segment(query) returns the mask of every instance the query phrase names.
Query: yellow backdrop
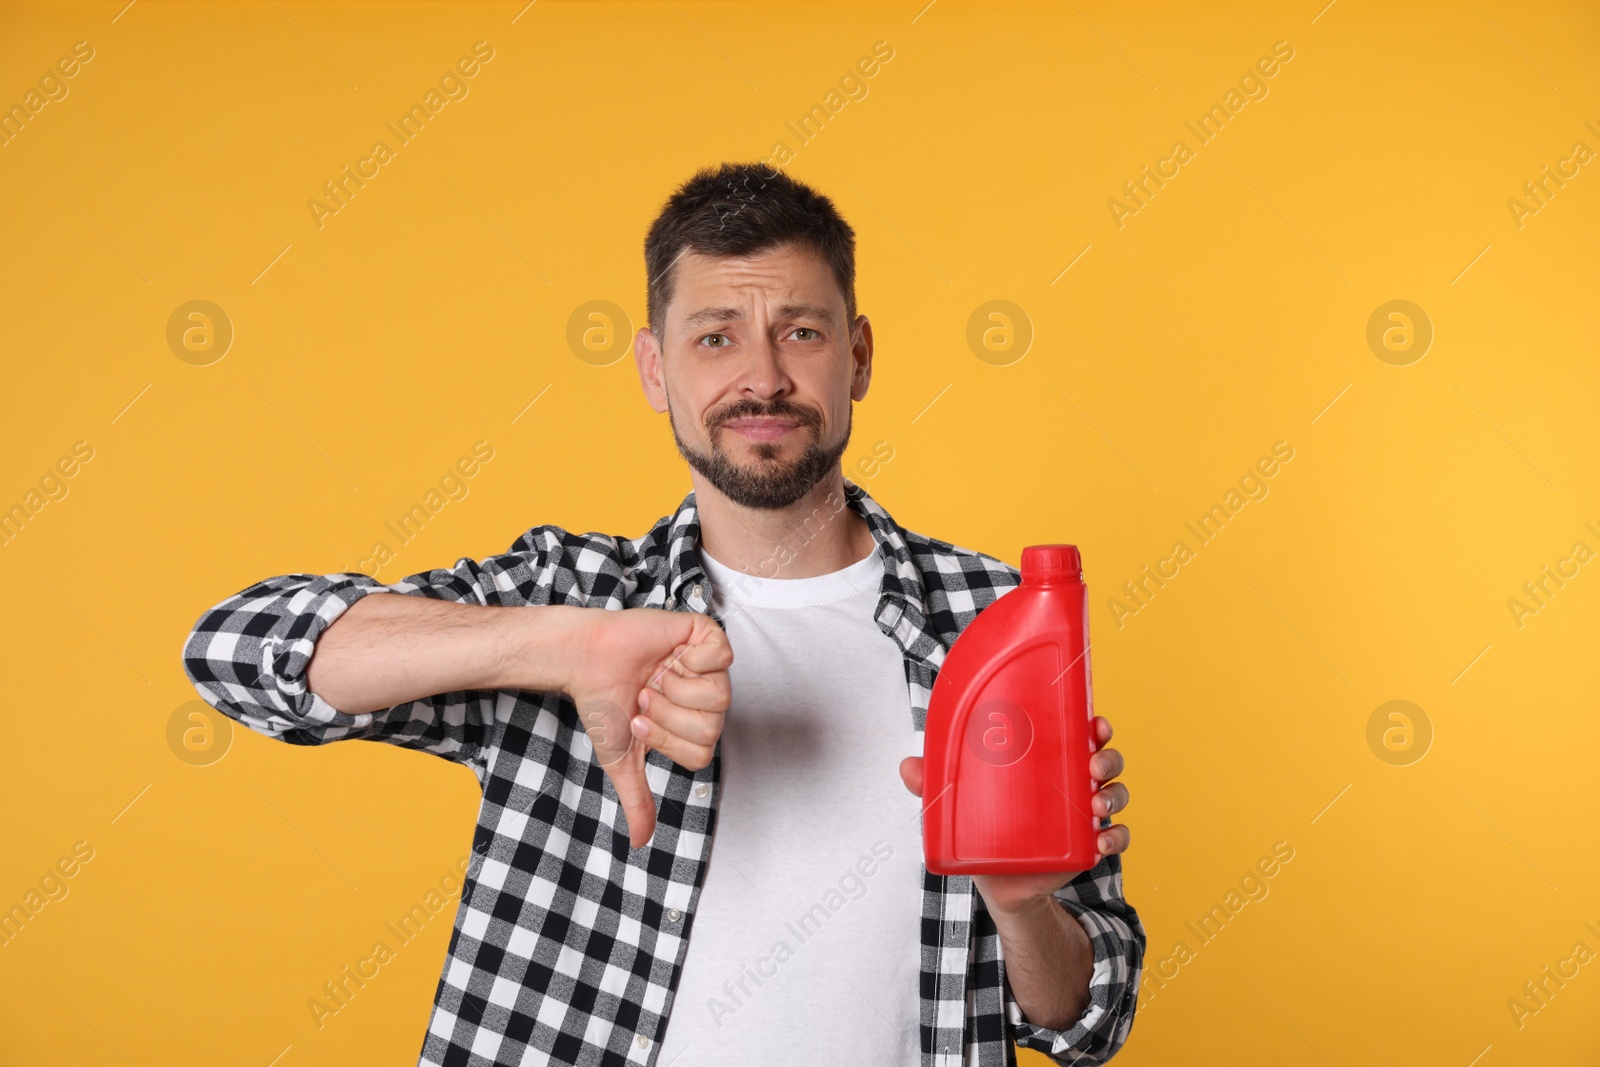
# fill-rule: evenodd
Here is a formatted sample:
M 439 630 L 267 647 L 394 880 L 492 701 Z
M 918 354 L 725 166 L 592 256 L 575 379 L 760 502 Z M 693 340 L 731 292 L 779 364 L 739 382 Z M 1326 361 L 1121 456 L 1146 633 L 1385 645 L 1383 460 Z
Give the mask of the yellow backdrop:
M 1593 847 L 1600 538 L 1595 320 L 1600 199 L 1600 14 L 1582 3 L 1116 5 L 882 4 L 184 4 L 6 4 L 0 15 L 0 190 L 6 199 L 0 569 L 7 588 L 0 907 L 24 909 L 0 943 L 0 1059 L 9 1064 L 411 1064 L 419 1050 L 454 913 L 428 897 L 469 849 L 478 790 L 464 769 L 375 743 L 300 750 L 199 718 L 179 660 L 182 639 L 203 608 L 267 574 L 368 569 L 387 579 L 500 551 L 536 523 L 637 535 L 690 487 L 665 421 L 646 407 L 626 345 L 644 315 L 642 234 L 664 197 L 699 165 L 768 158 L 830 194 L 859 232 L 860 305 L 875 325 L 879 361 L 845 461 L 904 525 L 1015 562 L 1030 542 L 1077 542 L 1090 582 L 1098 708 L 1114 722 L 1133 798 L 1126 887 L 1150 934 L 1142 1003 L 1122 1064 L 1562 1065 L 1600 1058 L 1600 870 Z M 424 916 L 376 979 L 331 1015 L 307 1005 L 416 905 Z

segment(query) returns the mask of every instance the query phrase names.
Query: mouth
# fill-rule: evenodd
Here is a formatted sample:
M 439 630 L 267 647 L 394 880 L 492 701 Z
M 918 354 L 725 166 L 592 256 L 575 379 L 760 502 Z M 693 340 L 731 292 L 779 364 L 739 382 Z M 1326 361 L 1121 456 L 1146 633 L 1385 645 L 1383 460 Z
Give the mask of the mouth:
M 801 425 L 799 421 L 791 418 L 775 417 L 746 417 L 727 420 L 721 427 L 730 430 L 750 440 L 759 441 L 768 441 L 779 440 Z

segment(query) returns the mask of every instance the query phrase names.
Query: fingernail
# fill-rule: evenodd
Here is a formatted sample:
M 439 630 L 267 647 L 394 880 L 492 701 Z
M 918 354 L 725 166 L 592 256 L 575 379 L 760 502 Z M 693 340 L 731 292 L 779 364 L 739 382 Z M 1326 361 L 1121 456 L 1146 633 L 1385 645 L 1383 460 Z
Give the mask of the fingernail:
M 638 737 L 643 738 L 647 736 L 649 732 L 649 724 L 645 717 L 641 715 L 633 718 L 631 722 L 631 730 Z
M 648 710 L 651 698 L 649 690 L 646 689 L 641 691 L 640 702 L 641 707 Z

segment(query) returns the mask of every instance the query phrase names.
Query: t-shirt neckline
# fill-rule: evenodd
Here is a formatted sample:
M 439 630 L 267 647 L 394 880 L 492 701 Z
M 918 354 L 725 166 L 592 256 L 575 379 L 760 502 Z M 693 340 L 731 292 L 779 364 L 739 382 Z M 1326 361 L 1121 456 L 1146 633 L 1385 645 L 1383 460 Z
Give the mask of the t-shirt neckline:
M 749 607 L 797 608 L 835 603 L 869 592 L 876 594 L 881 586 L 884 564 L 877 544 L 863 559 L 830 573 L 800 578 L 770 578 L 739 571 L 710 557 L 703 547 L 697 548 L 699 558 L 717 594 L 730 601 Z

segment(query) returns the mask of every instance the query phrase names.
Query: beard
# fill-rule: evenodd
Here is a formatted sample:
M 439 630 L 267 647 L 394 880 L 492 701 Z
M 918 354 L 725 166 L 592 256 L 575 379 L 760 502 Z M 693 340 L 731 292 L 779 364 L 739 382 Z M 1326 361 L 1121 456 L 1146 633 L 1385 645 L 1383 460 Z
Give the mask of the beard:
M 843 436 L 835 445 L 825 446 L 819 442 L 820 420 L 813 411 L 781 401 L 764 404 L 754 400 L 738 401 L 717 415 L 708 432 L 712 447 L 709 455 L 693 450 L 679 433 L 669 399 L 668 412 L 676 446 L 688 464 L 734 504 L 751 509 L 778 510 L 792 506 L 837 468 L 850 439 L 853 404 Z M 751 447 L 756 457 L 751 467 L 742 466 L 719 446 L 717 428 L 733 418 L 772 416 L 796 419 L 802 429 L 810 430 L 808 442 L 801 455 L 787 464 L 778 458 L 786 445 L 781 442 L 754 442 Z

